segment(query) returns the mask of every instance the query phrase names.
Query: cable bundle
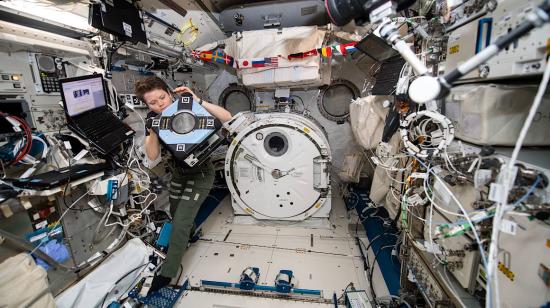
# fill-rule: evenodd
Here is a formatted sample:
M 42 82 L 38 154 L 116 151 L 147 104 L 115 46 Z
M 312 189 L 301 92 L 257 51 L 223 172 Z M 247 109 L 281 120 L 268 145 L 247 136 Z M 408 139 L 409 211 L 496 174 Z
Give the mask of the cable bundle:
M 14 165 L 19 162 L 30 152 L 32 145 L 32 140 L 33 138 L 30 126 L 22 119 L 16 116 L 15 116 L 0 112 L 0 116 L 1 116 L 12 125 L 14 132 L 22 132 L 24 136 L 15 143 L 11 157 L 13 158 L 9 163 L 10 165 Z

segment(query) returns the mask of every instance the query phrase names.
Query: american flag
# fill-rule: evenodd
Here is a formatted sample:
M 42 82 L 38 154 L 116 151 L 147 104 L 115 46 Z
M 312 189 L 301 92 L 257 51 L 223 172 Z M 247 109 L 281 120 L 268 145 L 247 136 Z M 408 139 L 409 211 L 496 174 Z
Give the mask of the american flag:
M 278 67 L 278 57 L 268 57 L 270 58 L 265 58 L 265 66 L 274 67 Z

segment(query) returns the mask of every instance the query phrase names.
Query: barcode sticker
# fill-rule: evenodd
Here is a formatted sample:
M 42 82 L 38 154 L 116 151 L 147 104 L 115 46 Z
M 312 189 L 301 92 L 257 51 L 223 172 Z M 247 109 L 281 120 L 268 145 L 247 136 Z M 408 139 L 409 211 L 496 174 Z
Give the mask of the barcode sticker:
M 495 183 L 491 183 L 490 188 L 488 199 L 492 201 L 501 203 L 505 204 L 505 199 L 506 197 L 504 193 L 504 186 L 500 184 Z
M 132 37 L 132 26 L 124 22 L 122 22 L 123 28 L 124 31 L 126 36 L 131 37 Z
M 421 204 L 422 200 L 423 201 L 421 197 L 417 194 L 415 194 L 408 198 L 407 197 L 407 202 L 412 205 L 414 206 L 415 205 Z
M 449 204 L 451 200 L 451 196 L 448 192 L 446 188 L 444 183 L 438 178 L 437 177 L 434 183 L 434 193 L 436 193 L 438 197 L 442 200 L 444 205 L 448 205 Z
M 413 178 L 417 178 L 426 179 L 427 177 L 427 173 L 424 173 L 414 172 L 409 176 Z
M 88 151 L 84 149 L 82 150 L 74 157 L 75 161 L 77 161 L 83 158 L 88 152 Z
M 483 186 L 488 183 L 492 178 L 492 171 L 487 169 L 480 169 L 475 172 L 474 177 L 474 186 L 477 190 Z
M 503 219 L 500 225 L 500 230 L 505 233 L 512 235 L 516 235 L 517 227 L 517 223 L 514 222 L 509 220 Z

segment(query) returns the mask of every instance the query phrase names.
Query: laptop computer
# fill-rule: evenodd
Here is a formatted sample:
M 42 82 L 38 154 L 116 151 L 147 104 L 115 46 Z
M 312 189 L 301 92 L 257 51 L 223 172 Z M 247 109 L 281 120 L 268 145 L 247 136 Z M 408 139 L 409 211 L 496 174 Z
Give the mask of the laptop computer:
M 59 80 L 62 99 L 69 128 L 78 135 L 86 139 L 102 154 L 107 154 L 115 150 L 119 145 L 130 137 L 135 133 L 130 127 L 114 116 L 107 105 L 108 99 L 105 83 L 101 75 L 95 74 Z

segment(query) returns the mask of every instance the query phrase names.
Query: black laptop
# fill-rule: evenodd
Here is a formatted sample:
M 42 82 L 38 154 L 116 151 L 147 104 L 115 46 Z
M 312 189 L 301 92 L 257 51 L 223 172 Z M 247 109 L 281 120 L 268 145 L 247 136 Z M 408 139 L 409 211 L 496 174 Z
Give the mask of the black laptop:
M 135 133 L 131 128 L 115 116 L 109 109 L 107 104 L 109 97 L 102 75 L 96 74 L 64 79 L 59 80 L 61 93 L 68 125 L 72 131 L 89 141 L 91 145 L 103 154 L 107 154 L 115 150 L 119 145 L 130 137 Z

